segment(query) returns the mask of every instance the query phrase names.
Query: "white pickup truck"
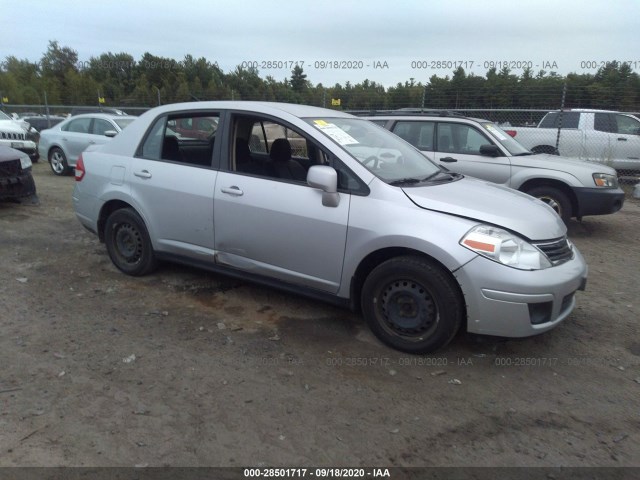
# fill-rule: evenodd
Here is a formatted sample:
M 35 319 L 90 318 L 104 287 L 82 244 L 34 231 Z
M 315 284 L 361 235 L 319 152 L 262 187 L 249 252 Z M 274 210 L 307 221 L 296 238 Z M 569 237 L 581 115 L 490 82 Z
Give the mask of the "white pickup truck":
M 630 114 L 611 111 L 583 109 L 547 112 L 537 127 L 508 127 L 504 130 L 525 147 L 535 153 L 548 153 L 604 163 L 625 174 L 640 172 L 640 119 Z M 559 124 L 561 126 L 558 147 L 556 150 Z

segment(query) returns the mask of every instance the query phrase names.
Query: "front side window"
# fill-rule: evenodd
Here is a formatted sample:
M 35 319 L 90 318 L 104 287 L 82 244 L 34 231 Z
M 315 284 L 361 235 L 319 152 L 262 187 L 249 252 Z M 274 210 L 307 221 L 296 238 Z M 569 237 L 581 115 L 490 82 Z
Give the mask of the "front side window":
M 489 139 L 474 128 L 468 125 L 451 123 L 439 123 L 437 131 L 437 151 L 464 154 L 480 155 L 480 147 L 487 144 L 491 145 L 492 143 Z
M 389 183 L 410 179 L 420 181 L 437 173 L 442 170 L 413 147 L 400 139 L 394 134 L 366 120 L 355 118 L 328 118 L 309 118 L 305 120 L 322 134 L 337 144 L 376 176 Z
M 636 119 L 632 117 L 625 115 L 615 114 L 615 120 L 617 129 L 617 133 L 624 134 L 632 135 L 636 135 L 640 134 L 640 122 Z
M 103 119 L 99 119 L 95 118 L 93 125 L 93 134 L 98 135 L 104 135 L 108 131 L 115 131 L 115 127 L 107 121 Z

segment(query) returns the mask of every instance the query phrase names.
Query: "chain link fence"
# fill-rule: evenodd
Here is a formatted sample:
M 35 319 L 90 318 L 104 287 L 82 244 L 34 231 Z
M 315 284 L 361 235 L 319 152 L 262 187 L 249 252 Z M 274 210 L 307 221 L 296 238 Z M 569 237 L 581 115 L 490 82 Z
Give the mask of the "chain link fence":
M 583 109 L 558 110 L 542 109 L 462 109 L 439 109 L 450 115 L 462 115 L 494 122 L 521 144 L 533 152 L 564 156 L 587 161 L 599 162 L 615 168 L 618 173 L 620 184 L 630 198 L 636 184 L 640 184 L 640 121 L 638 112 L 614 112 Z M 45 115 L 68 115 L 76 108 L 88 108 L 84 106 L 64 105 L 5 105 L 5 113 Z M 147 107 L 104 107 L 117 108 L 131 115 L 139 115 L 153 106 Z M 371 114 L 371 110 L 355 110 L 350 113 Z M 397 113 L 399 110 L 376 110 L 376 113 Z

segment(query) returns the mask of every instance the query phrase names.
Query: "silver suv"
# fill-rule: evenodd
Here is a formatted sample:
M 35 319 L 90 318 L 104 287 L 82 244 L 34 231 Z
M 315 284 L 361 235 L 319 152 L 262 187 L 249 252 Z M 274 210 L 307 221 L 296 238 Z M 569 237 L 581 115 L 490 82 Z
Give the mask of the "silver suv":
M 364 117 L 393 132 L 420 150 L 430 159 L 451 171 L 497 183 L 529 194 L 549 204 L 562 218 L 567 223 L 571 218 L 615 213 L 623 207 L 625 195 L 618 185 L 617 172 L 612 168 L 598 163 L 553 155 L 532 153 L 499 127 L 490 121 L 466 117 L 442 111 L 429 114 L 414 114 L 402 111 L 397 114 Z
M 160 260 L 175 261 L 266 284 L 359 309 L 375 334 L 389 346 L 412 353 L 430 352 L 447 344 L 461 327 L 470 332 L 513 337 L 529 336 L 552 329 L 569 315 L 575 304 L 575 293 L 586 286 L 587 267 L 580 253 L 567 239 L 565 225 L 548 205 L 530 196 L 506 188 L 442 170 L 405 141 L 365 120 L 335 111 L 299 105 L 256 102 L 203 102 L 167 105 L 148 111 L 107 144 L 91 147 L 78 158 L 73 204 L 79 221 L 104 242 L 112 262 L 124 273 L 141 276 L 152 271 Z M 180 123 L 212 125 L 209 134 L 177 133 L 172 127 Z M 294 151 L 289 138 L 296 138 L 298 145 Z M 279 130 L 283 137 L 272 137 Z

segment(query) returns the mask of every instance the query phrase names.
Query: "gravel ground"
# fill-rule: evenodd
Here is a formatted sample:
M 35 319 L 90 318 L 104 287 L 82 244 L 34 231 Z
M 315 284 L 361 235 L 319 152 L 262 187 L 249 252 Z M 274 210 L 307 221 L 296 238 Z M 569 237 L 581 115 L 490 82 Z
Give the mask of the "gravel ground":
M 72 177 L 54 177 L 45 162 L 34 165 L 40 205 L 0 203 L 0 365 L 0 466 L 317 466 L 640 466 L 640 336 L 638 332 L 640 257 L 640 202 L 629 198 L 621 213 L 571 222 L 570 236 L 589 262 L 590 274 L 586 292 L 577 293 L 577 309 L 561 326 L 542 336 L 517 341 L 460 334 L 443 352 L 430 356 L 411 356 L 386 348 L 371 335 L 358 315 L 318 302 L 180 266 L 166 265 L 146 278 L 128 278 L 113 267 L 102 244 L 78 224 L 71 207 Z

